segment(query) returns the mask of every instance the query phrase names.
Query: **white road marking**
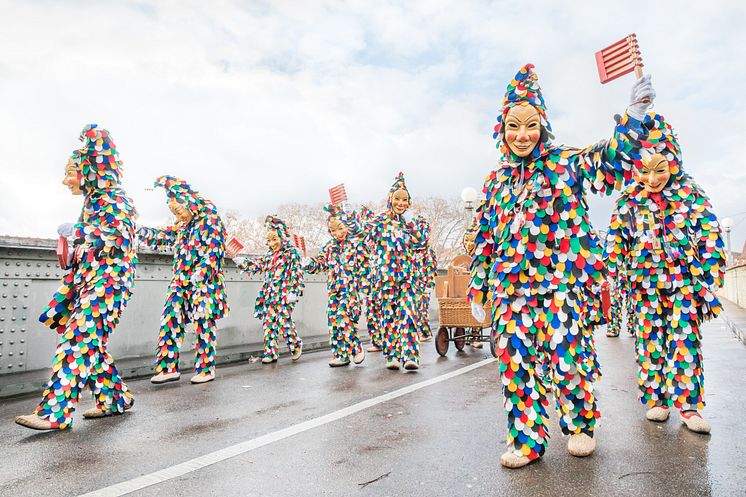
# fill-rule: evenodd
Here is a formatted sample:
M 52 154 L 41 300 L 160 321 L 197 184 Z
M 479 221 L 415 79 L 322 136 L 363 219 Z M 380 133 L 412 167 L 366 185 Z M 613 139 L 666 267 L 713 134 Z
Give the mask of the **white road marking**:
M 325 415 L 240 443 L 233 445 L 175 465 L 126 481 L 84 494 L 78 497 L 117 497 L 168 481 L 217 463 L 298 434 L 338 420 L 366 409 L 466 373 L 494 362 L 495 358 L 489 358 L 428 380 L 416 383 L 402 388 L 358 403 Z

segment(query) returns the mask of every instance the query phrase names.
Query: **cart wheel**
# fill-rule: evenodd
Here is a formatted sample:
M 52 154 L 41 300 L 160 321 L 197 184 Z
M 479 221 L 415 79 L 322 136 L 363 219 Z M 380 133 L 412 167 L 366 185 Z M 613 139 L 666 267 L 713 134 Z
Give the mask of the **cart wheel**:
M 498 356 L 496 340 L 497 340 L 495 332 L 491 329 L 490 332 L 490 341 L 489 339 L 490 346 L 490 350 L 493 357 L 497 358 Z
M 444 327 L 440 327 L 436 335 L 435 340 L 435 347 L 438 354 L 442 356 L 446 356 L 449 346 L 449 336 L 448 329 Z
M 461 351 L 464 349 L 466 341 L 466 334 L 464 328 L 456 328 L 454 331 L 454 343 L 457 350 Z

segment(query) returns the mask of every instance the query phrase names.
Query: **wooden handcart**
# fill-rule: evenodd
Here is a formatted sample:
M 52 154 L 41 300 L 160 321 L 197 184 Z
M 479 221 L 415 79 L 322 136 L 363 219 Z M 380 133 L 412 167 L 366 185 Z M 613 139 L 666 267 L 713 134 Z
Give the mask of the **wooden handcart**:
M 468 256 L 458 256 L 452 262 L 448 269 L 448 275 L 436 277 L 436 294 L 438 302 L 440 319 L 439 328 L 435 338 L 436 351 L 443 357 L 448 353 L 449 343 L 453 342 L 457 350 L 462 351 L 468 342 L 489 342 L 492 355 L 496 357 L 495 340 L 493 336 L 490 323 L 491 305 L 485 305 L 486 322 L 480 323 L 471 315 L 471 305 L 466 296 L 469 282 L 468 265 L 471 260 Z

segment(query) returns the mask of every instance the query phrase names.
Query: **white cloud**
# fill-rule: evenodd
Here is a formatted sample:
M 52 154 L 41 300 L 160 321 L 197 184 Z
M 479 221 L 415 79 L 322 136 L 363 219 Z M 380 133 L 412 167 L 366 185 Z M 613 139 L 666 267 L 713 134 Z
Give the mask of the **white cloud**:
M 94 121 L 111 130 L 127 166 L 125 184 L 146 223 L 157 223 L 167 217 L 162 193 L 145 191 L 155 177 L 166 172 L 185 178 L 223 209 L 235 209 L 247 216 L 259 216 L 288 201 L 320 202 L 328 187 L 344 180 L 351 195 L 360 200 L 384 197 L 397 170 L 405 170 L 413 195 L 457 196 L 464 185 L 478 186 L 498 157 L 490 133 L 505 86 L 520 65 L 531 60 L 537 67 L 558 141 L 581 147 L 611 134 L 613 114 L 624 111 L 631 77 L 599 85 L 592 53 L 631 31 L 637 32 L 647 69 L 653 74 L 658 96 L 656 107 L 678 129 L 688 169 L 709 193 L 719 214 L 728 215 L 746 211 L 741 198 L 746 176 L 738 148 L 746 112 L 742 90 L 746 73 L 740 52 L 746 37 L 739 23 L 745 12 L 740 3 L 713 9 L 696 2 L 656 3 L 634 1 L 604 9 L 598 2 L 469 2 L 371 2 L 0 2 L 0 169 L 0 233 L 48 236 L 58 223 L 77 216 L 79 205 L 59 183 L 66 157 L 76 145 L 80 127 Z M 611 199 L 593 199 L 591 212 L 599 228 L 606 224 Z M 734 247 L 746 240 L 746 221 L 734 230 Z

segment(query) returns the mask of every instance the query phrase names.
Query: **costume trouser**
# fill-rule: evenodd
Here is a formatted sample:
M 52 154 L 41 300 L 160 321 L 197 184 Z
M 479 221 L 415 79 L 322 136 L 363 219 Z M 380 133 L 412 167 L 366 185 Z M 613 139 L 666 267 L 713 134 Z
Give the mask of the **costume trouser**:
M 264 350 L 263 357 L 275 359 L 279 358 L 278 336 L 284 336 L 289 352 L 294 353 L 297 349 L 302 347 L 302 341 L 298 335 L 292 316 L 295 303 L 282 303 L 277 304 L 267 305 L 266 311 L 262 319 L 264 331 Z
M 366 322 L 371 344 L 379 348 L 383 348 L 381 333 L 381 323 L 382 319 L 381 310 L 381 300 L 369 294 L 366 298 L 365 310 L 366 314 Z
M 328 323 L 330 334 L 330 347 L 334 358 L 344 361 L 349 362 L 354 355 L 362 351 L 362 346 L 357 333 L 357 327 L 359 308 L 350 304 L 349 299 L 343 295 L 330 295 L 327 309 Z
M 627 317 L 627 330 L 630 335 L 634 335 L 637 325 L 637 320 L 636 305 L 632 295 L 631 285 L 629 283 L 625 288 L 626 309 Z
M 98 409 L 113 412 L 122 412 L 132 401 L 132 396 L 117 370 L 113 358 L 107 350 L 107 339 L 114 326 L 107 319 L 107 314 L 97 312 L 106 308 L 106 304 L 99 301 L 96 295 L 87 295 L 86 309 L 81 308 L 80 297 L 63 332 L 59 333 L 59 339 L 53 360 L 52 373 L 43 394 L 43 399 L 35 411 L 38 416 L 49 420 L 53 428 L 68 428 L 72 423 L 72 414 L 79 397 L 81 389 L 87 386 L 91 391 Z
M 640 314 L 636 334 L 636 344 L 638 367 L 638 383 L 640 390 L 640 399 L 643 404 L 650 407 L 658 405 L 673 407 L 683 410 L 696 410 L 704 407 L 704 379 L 700 329 L 695 309 L 691 297 L 678 292 L 672 293 L 657 289 L 643 289 L 635 295 Z
M 591 346 L 592 337 L 585 323 L 587 309 L 574 293 L 555 292 L 545 296 L 497 298 L 493 305 L 493 331 L 497 336 L 497 349 L 503 386 L 504 404 L 508 417 L 507 448 L 517 454 L 534 459 L 543 455 L 549 438 L 547 423 L 547 382 L 552 387 L 560 417 L 560 426 L 563 433 L 588 433 L 591 437 L 598 414 L 594 392 L 593 379 L 596 375 L 595 356 Z M 539 370 L 546 368 L 546 375 L 543 379 Z
M 622 326 L 624 303 L 624 293 L 620 287 L 616 285 L 611 292 L 611 303 L 609 313 L 609 318 L 607 324 L 607 333 L 617 337 L 621 330 Z
M 432 333 L 429 321 L 429 313 L 430 293 L 428 289 L 418 294 L 417 306 L 418 330 L 422 338 L 424 339 L 432 337 Z
M 171 293 L 167 299 L 163 312 L 156 354 L 155 373 L 165 372 L 170 373 L 179 371 L 179 349 L 184 337 L 186 325 L 186 319 L 182 304 L 183 300 L 177 293 Z M 214 370 L 215 364 L 216 320 L 200 318 L 194 321 L 196 339 L 195 344 L 195 372 L 205 374 Z
M 402 362 L 412 361 L 419 365 L 419 334 L 417 330 L 416 296 L 410 283 L 404 282 L 399 284 L 388 284 L 380 288 L 381 310 L 381 332 L 383 353 L 387 360 L 394 360 Z

